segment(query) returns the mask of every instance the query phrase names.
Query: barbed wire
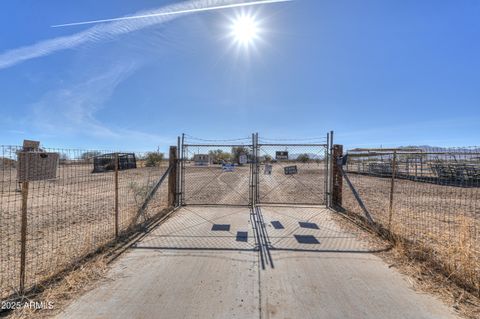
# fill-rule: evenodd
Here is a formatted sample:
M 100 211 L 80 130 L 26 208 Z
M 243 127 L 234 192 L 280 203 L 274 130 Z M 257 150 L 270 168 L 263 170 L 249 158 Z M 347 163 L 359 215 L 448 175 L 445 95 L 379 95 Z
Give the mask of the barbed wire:
M 300 142 L 305 141 L 326 141 L 326 137 L 316 137 L 298 138 L 273 138 L 263 137 L 259 137 L 259 141 L 296 141 Z
M 207 139 L 196 137 L 193 136 L 188 134 L 184 134 L 184 137 L 190 139 L 190 140 L 194 140 L 208 142 L 226 142 L 243 141 L 250 140 L 253 138 L 251 137 L 238 138 L 226 139 Z
M 261 141 L 290 141 L 288 142 L 296 141 L 300 142 L 311 141 L 320 141 L 324 142 L 327 140 L 326 136 L 322 137 L 315 137 L 293 138 L 279 138 L 259 137 L 258 140 Z M 227 139 L 207 139 L 193 136 L 188 134 L 184 134 L 184 137 L 187 139 L 208 142 L 224 142 L 245 141 L 249 141 L 253 138 L 251 136 L 247 137 Z

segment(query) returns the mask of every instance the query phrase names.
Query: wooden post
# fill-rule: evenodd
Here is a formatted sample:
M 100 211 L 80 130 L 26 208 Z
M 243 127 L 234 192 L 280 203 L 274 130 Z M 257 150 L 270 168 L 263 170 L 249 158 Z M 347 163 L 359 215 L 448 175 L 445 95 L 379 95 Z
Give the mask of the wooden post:
M 341 172 L 340 167 L 337 162 L 343 155 L 343 145 L 334 144 L 333 147 L 333 159 L 332 168 L 333 166 L 332 175 L 333 180 L 332 199 L 332 207 L 342 207 L 342 196 L 343 180 Z
M 169 207 L 174 207 L 176 203 L 177 187 L 177 147 L 175 146 L 170 146 L 169 157 L 169 167 L 172 167 L 169 174 L 168 185 L 168 203 Z
M 423 157 L 424 156 L 420 155 L 420 176 L 423 177 Z
M 395 180 L 396 170 L 397 154 L 395 150 L 393 154 L 392 167 L 391 187 L 390 189 L 389 208 L 388 230 L 391 231 L 391 225 L 393 213 L 393 204 L 394 198 Z
M 415 159 L 415 180 L 417 180 L 418 176 L 418 159 Z
M 119 234 L 119 184 L 118 180 L 119 174 L 119 160 L 118 153 L 115 153 L 114 159 L 115 163 L 114 183 L 115 185 L 115 234 L 115 238 L 118 238 Z
M 20 293 L 23 294 L 25 290 L 26 266 L 26 254 L 27 220 L 27 206 L 28 200 L 29 182 L 25 180 L 22 184 L 21 193 L 22 197 L 21 216 L 21 249 L 20 272 Z

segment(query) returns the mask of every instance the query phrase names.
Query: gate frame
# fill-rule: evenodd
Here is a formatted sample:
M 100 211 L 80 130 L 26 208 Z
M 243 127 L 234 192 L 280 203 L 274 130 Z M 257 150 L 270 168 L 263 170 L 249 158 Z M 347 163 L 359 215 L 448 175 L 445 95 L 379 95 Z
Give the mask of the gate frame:
M 253 164 L 256 162 L 254 143 L 253 134 L 252 139 L 250 144 L 185 144 L 185 133 L 182 134 L 180 145 L 181 153 L 179 159 L 178 164 L 180 168 L 180 182 L 178 186 L 178 192 L 179 196 L 178 205 L 181 206 L 185 206 L 189 205 L 196 206 L 225 206 L 252 207 L 254 204 L 252 200 L 254 186 L 253 180 L 254 175 L 252 169 Z M 186 151 L 189 147 L 245 147 L 251 149 L 251 152 L 253 159 L 249 164 L 249 172 L 248 176 L 249 180 L 248 184 L 249 189 L 247 195 L 248 199 L 248 203 L 244 204 L 224 204 L 208 203 L 192 204 L 186 203 L 185 176 L 186 169 L 185 166 L 187 156 Z M 180 140 L 180 136 L 178 139 Z
M 176 206 L 196 205 L 200 206 L 229 205 L 227 204 L 217 204 L 213 203 L 207 204 L 189 204 L 185 202 L 185 179 L 186 147 L 235 147 L 237 146 L 250 147 L 252 151 L 252 159 L 250 163 L 249 186 L 248 204 L 242 205 L 230 205 L 233 206 L 253 206 L 261 204 L 259 191 L 260 187 L 259 173 L 260 169 L 259 152 L 261 146 L 302 146 L 323 147 L 325 150 L 325 168 L 324 203 L 318 205 L 324 205 L 328 208 L 332 207 L 332 193 L 334 185 L 333 170 L 334 166 L 333 155 L 333 137 L 334 131 L 327 132 L 327 143 L 300 143 L 296 144 L 292 143 L 258 143 L 259 137 L 258 133 L 252 133 L 251 144 L 185 144 L 185 133 L 178 137 L 177 174 Z M 311 203 L 307 204 L 295 203 L 264 203 L 262 204 L 295 205 L 317 205 Z
M 260 199 L 260 189 L 259 170 L 260 166 L 259 157 L 259 151 L 262 146 L 269 146 L 304 147 L 323 147 L 324 151 L 325 180 L 324 181 L 324 203 L 318 203 L 318 205 L 323 205 L 329 207 L 329 200 L 331 196 L 330 191 L 331 169 L 330 165 L 331 159 L 331 143 L 333 143 L 333 131 L 327 133 L 327 143 L 258 143 L 258 132 L 255 136 L 256 162 L 256 172 L 255 202 L 256 204 L 277 205 L 317 205 L 313 203 L 306 203 L 266 202 L 262 203 Z

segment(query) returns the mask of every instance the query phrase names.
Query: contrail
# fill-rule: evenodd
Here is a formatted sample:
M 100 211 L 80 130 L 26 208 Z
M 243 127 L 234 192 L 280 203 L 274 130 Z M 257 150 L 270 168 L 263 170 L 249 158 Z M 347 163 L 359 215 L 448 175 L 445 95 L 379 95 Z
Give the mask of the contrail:
M 244 6 L 248 6 L 291 1 L 294 0 L 278 0 L 274 1 L 270 0 L 259 1 L 241 2 L 237 0 L 190 0 L 172 4 L 157 9 L 138 12 L 136 14 L 122 18 L 112 19 L 110 23 L 98 24 L 80 32 L 69 35 L 41 41 L 32 45 L 25 46 L 9 50 L 0 54 L 0 69 L 4 69 L 28 60 L 48 55 L 61 50 L 72 49 L 90 43 L 97 43 L 102 41 L 111 40 L 121 35 L 126 34 L 175 19 L 183 14 L 212 10 L 216 10 Z
M 126 20 L 138 19 L 155 17 L 173 15 L 183 14 L 188 13 L 195 13 L 200 12 L 217 10 L 240 7 L 252 6 L 257 5 L 274 3 L 289 2 L 294 0 L 264 0 L 262 1 L 256 1 L 215 6 L 203 8 L 199 8 L 182 10 L 167 12 L 149 14 L 141 15 L 130 16 L 115 18 L 96 20 L 63 24 L 56 25 L 52 25 L 53 28 L 62 27 L 83 25 L 94 24 Z

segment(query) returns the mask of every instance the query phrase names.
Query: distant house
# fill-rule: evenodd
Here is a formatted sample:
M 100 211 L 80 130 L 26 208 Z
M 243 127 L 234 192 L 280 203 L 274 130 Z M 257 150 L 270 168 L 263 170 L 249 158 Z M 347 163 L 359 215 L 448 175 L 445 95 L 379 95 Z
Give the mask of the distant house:
M 210 156 L 207 154 L 195 154 L 193 158 L 193 160 L 196 166 L 206 166 L 210 164 Z

